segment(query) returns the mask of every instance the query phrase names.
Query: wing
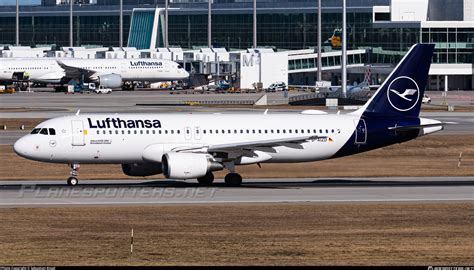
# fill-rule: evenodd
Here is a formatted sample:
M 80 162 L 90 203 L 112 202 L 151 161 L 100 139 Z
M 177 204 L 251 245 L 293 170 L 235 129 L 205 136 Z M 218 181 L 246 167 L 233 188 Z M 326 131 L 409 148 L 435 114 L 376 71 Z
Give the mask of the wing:
M 186 146 L 174 148 L 170 151 L 177 152 L 208 153 L 213 154 L 214 157 L 220 157 L 226 160 L 233 160 L 244 157 L 255 157 L 256 153 L 261 151 L 268 152 L 275 152 L 274 146 L 284 146 L 292 148 L 302 149 L 302 143 L 327 137 L 313 136 L 299 136 L 297 137 L 293 137 L 265 140 L 260 140 L 225 144 L 203 145 L 192 147 Z
M 250 150 L 254 148 L 261 147 L 272 147 L 286 145 L 284 146 L 289 146 L 293 145 L 295 146 L 307 141 L 314 140 L 320 138 L 317 136 L 302 136 L 298 137 L 286 138 L 267 140 L 263 140 L 246 142 L 229 144 L 222 144 L 210 145 L 208 149 L 209 152 L 214 152 L 230 150 L 243 149 Z
M 63 62 L 59 60 L 57 60 L 58 65 L 65 71 L 65 77 L 70 78 L 79 78 L 83 75 L 88 78 L 96 74 L 96 71 L 72 66 L 68 65 Z

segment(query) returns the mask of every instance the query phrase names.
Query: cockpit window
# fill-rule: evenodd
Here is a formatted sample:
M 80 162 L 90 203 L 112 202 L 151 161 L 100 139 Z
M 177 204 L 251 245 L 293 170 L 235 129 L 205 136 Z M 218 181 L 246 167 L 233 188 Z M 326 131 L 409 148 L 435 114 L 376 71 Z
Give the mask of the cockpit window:
M 55 129 L 51 128 L 49 128 L 49 135 L 56 135 Z
M 182 69 L 184 68 L 180 65 L 178 65 L 177 67 L 178 69 Z
M 48 129 L 44 128 L 42 130 L 41 128 L 40 134 L 47 135 L 48 135 Z
M 41 129 L 39 128 L 35 128 L 35 130 L 34 128 L 30 134 L 38 134 L 39 133 Z

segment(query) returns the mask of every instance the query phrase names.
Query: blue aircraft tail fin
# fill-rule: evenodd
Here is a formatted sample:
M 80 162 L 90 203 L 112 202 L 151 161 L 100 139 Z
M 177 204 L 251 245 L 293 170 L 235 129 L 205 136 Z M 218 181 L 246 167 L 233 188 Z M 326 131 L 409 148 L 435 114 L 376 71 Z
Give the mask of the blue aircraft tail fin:
M 415 44 L 391 73 L 369 101 L 358 112 L 366 115 L 373 114 L 380 114 L 393 115 L 405 117 L 419 117 L 422 100 L 426 86 L 434 48 L 434 44 Z

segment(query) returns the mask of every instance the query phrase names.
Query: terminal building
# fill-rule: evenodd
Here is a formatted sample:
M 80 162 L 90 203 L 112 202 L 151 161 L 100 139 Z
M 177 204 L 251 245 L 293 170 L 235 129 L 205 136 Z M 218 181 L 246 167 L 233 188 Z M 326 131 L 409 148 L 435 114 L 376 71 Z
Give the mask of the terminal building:
M 366 66 L 370 66 L 376 84 L 381 81 L 415 42 L 436 43 L 436 49 L 431 70 L 429 88 L 433 90 L 474 90 L 473 74 L 474 50 L 474 0 L 352 0 L 347 2 L 349 80 L 355 82 L 364 77 Z M 188 67 L 192 67 L 192 61 L 206 62 L 198 54 L 213 55 L 224 54 L 230 69 L 233 61 L 250 63 L 251 56 L 270 50 L 280 55 L 278 64 L 284 59 L 288 61 L 286 68 L 289 83 L 297 85 L 312 85 L 316 79 L 318 15 L 317 0 L 257 0 L 257 50 L 249 50 L 253 45 L 253 0 L 214 0 L 212 4 L 212 48 L 208 48 L 207 34 L 208 24 L 208 2 L 201 0 L 171 0 L 169 4 L 168 35 L 169 47 L 183 49 L 184 55 L 180 61 L 189 61 Z M 22 5 L 20 9 L 20 45 L 25 46 L 69 46 L 69 0 L 30 0 L 28 5 Z M 73 45 L 85 47 L 119 47 L 119 0 L 73 0 Z M 124 46 L 133 47 L 141 51 L 149 51 L 150 58 L 165 47 L 165 0 L 124 0 Z M 342 0 L 322 0 L 323 73 L 325 79 L 338 83 L 341 53 Z M 15 43 L 15 6 L 0 5 L 0 44 L 7 46 Z M 233 53 L 239 51 L 249 55 L 236 57 Z M 222 50 L 229 52 L 227 56 Z

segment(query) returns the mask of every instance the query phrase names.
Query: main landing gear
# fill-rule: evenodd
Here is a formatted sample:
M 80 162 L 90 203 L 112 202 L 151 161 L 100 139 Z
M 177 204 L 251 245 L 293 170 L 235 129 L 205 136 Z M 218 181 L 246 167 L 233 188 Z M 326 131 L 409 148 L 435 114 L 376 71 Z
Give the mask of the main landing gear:
M 226 186 L 233 187 L 237 187 L 241 185 L 242 183 L 242 178 L 239 174 L 235 172 L 235 163 L 233 162 L 224 162 L 224 167 L 229 170 L 230 173 L 227 174 L 224 179 Z
M 79 164 L 71 164 L 70 166 L 72 170 L 71 169 L 70 176 L 67 180 L 67 184 L 70 186 L 76 186 L 78 183 L 78 179 L 77 177 L 80 166 Z
M 231 187 L 237 187 L 241 185 L 242 183 L 242 178 L 239 174 L 235 173 L 230 173 L 225 176 L 225 185 Z M 208 172 L 205 176 L 197 178 L 197 180 L 201 186 L 209 186 L 213 183 L 214 179 L 214 176 L 212 172 Z
M 242 183 L 242 177 L 237 173 L 230 173 L 226 175 L 224 181 L 225 179 L 225 183 L 227 186 L 234 187 L 240 186 Z

